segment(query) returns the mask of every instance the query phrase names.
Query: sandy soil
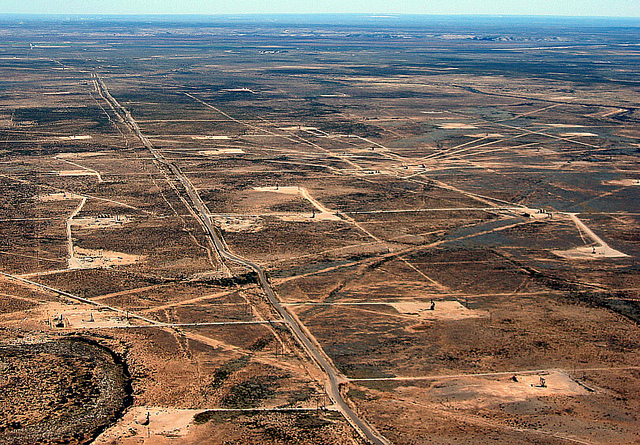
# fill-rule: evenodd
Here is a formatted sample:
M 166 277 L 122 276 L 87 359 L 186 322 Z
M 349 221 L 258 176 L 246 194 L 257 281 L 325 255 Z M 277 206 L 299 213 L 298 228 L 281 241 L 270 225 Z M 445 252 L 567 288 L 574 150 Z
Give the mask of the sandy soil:
M 610 110 L 606 110 L 590 114 L 585 115 L 585 116 L 590 117 L 597 117 L 602 118 L 607 117 L 625 112 L 627 111 L 626 109 L 618 108 L 619 109 Z
M 519 211 L 515 212 L 518 214 L 525 214 L 534 219 L 548 219 L 552 216 L 548 213 L 543 213 L 540 209 L 524 208 L 523 208 L 521 212 Z
M 499 133 L 479 133 L 477 134 L 470 134 L 464 135 L 468 137 L 479 138 L 501 138 L 505 136 Z
M 131 221 L 127 216 L 116 215 L 109 217 L 93 217 L 75 218 L 70 222 L 74 226 L 79 226 L 83 228 L 92 228 L 101 229 L 118 226 Z
M 312 219 L 312 215 L 308 213 L 292 213 L 290 214 L 274 215 L 279 219 L 283 221 L 294 222 L 305 222 L 334 221 L 338 221 L 341 219 L 334 214 L 326 213 L 316 213 Z
M 95 440 L 94 444 L 136 444 L 145 443 L 149 444 L 170 443 L 170 438 L 182 437 L 188 434 L 194 415 L 204 410 L 197 410 L 151 407 L 131 407 L 122 420 L 104 432 Z M 147 425 L 147 413 L 149 413 L 149 420 Z
M 58 201 L 60 201 L 70 199 L 81 199 L 82 197 L 78 195 L 71 193 L 50 193 L 52 194 L 38 196 L 38 199 L 43 202 Z
M 201 136 L 191 136 L 192 139 L 197 140 L 227 140 L 231 138 L 229 136 L 211 135 L 203 135 Z
M 517 402 L 540 397 L 559 396 L 578 396 L 590 394 L 588 390 L 574 381 L 564 372 L 553 370 L 552 371 L 522 375 L 514 374 L 515 378 L 507 377 L 494 378 L 479 376 L 473 376 L 451 379 L 439 380 L 428 389 L 425 395 L 432 399 L 449 399 L 454 402 L 457 408 L 472 408 L 499 403 Z M 416 397 L 416 387 L 400 387 L 397 391 L 410 397 Z M 545 382 L 545 387 L 540 386 L 542 376 Z
M 307 131 L 315 131 L 320 130 L 316 127 L 304 126 L 291 126 L 287 127 L 282 127 L 278 128 L 281 130 L 288 131 L 294 131 L 298 130 Z M 325 97 L 334 97 L 332 94 L 332 96 L 322 96 Z M 342 97 L 344 96 L 338 96 L 336 95 L 335 97 Z
M 597 137 L 600 135 L 594 134 L 596 133 L 582 132 L 569 132 L 567 133 L 561 133 L 561 136 L 566 137 Z
M 57 158 L 64 159 L 81 157 L 82 158 L 89 157 L 93 157 L 113 154 L 111 152 L 107 151 L 99 151 L 95 152 L 91 151 L 92 152 L 70 153 L 60 153 L 56 155 Z
M 562 250 L 554 250 L 553 253 L 561 257 L 569 259 L 589 260 L 609 258 L 623 258 L 629 256 L 612 248 L 607 245 L 603 246 L 583 246 L 568 250 L 560 251 Z
M 226 88 L 228 89 L 223 89 L 220 91 L 231 92 L 248 92 L 254 94 L 256 92 L 248 88 Z
M 602 181 L 603 185 L 627 186 L 640 186 L 640 179 L 623 179 L 621 180 L 616 180 Z
M 107 268 L 117 266 L 132 264 L 144 258 L 143 256 L 129 254 L 105 250 L 96 250 L 74 247 L 73 255 L 69 260 L 69 269 L 75 269 L 98 268 Z
M 95 172 L 87 170 L 61 170 L 63 171 L 58 171 L 58 175 L 61 176 L 95 176 L 96 174 Z
M 76 136 L 70 136 L 58 137 L 59 140 L 88 140 L 92 139 L 92 136 L 88 135 L 80 135 Z
M 312 219 L 308 214 L 291 213 L 293 214 L 279 216 L 282 220 L 291 221 L 341 221 L 341 218 L 332 211 L 313 198 L 305 188 L 294 186 L 286 186 L 282 187 L 255 187 L 254 190 L 264 192 L 270 192 L 288 194 L 301 196 L 310 202 L 319 212 L 315 213 L 315 215 Z
M 443 129 L 476 129 L 477 127 L 473 125 L 462 123 L 455 123 L 451 122 L 453 123 L 445 123 L 439 124 L 439 127 Z
M 554 250 L 553 253 L 561 257 L 569 259 L 577 259 L 586 260 L 606 258 L 618 258 L 629 257 L 624 253 L 612 248 L 606 243 L 578 218 L 576 214 L 571 214 L 570 217 L 574 222 L 580 232 L 580 235 L 586 243 L 583 233 L 594 242 L 593 244 L 582 246 L 568 250 Z
M 245 153 L 244 150 L 237 148 L 221 148 L 219 149 L 198 151 L 198 154 L 203 155 L 211 155 L 232 154 L 241 154 Z
M 582 128 L 586 127 L 584 125 L 572 124 L 551 123 L 545 123 L 544 125 L 556 128 Z
M 103 328 L 129 326 L 131 325 L 128 320 L 115 312 L 106 310 L 102 311 L 96 309 L 96 307 L 83 304 L 75 304 L 71 305 L 58 302 L 51 302 L 38 308 L 42 321 L 48 324 L 47 319 L 53 326 L 61 317 L 65 328 L 77 329 L 84 328 Z
M 430 310 L 432 302 L 412 301 L 400 301 L 389 304 L 394 307 L 399 313 L 413 315 L 425 320 L 459 320 L 469 318 L 481 318 L 490 317 L 487 311 L 468 309 L 457 301 L 434 301 L 435 305 L 435 310 Z

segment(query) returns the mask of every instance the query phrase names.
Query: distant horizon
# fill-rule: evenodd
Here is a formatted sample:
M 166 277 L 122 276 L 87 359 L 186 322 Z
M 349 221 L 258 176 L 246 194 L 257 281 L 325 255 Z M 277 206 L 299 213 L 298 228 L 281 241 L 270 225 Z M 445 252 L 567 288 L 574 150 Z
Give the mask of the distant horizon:
M 542 23 L 575 22 L 588 27 L 621 23 L 634 26 L 640 26 L 640 16 L 588 16 L 509 14 L 430 14 L 396 13 L 381 14 L 352 12 L 324 13 L 313 12 L 303 13 L 132 13 L 8 13 L 0 12 L 0 19 L 9 20 L 59 20 L 63 21 L 100 20 L 110 19 L 119 21 L 140 20 L 160 21 L 173 19 L 180 22 L 189 22 L 204 19 L 218 19 L 231 22 L 253 21 L 285 24 L 289 26 L 302 25 L 336 25 L 340 24 L 369 25 L 379 24 L 392 25 L 395 21 L 399 24 L 414 24 L 427 23 L 439 20 L 464 23 L 477 22 L 481 23 L 516 22 L 529 22 L 538 21 Z
M 487 13 L 373 13 L 351 12 L 266 12 L 254 13 L 250 12 L 228 13 L 210 13 L 188 12 L 175 13 L 169 12 L 156 12 L 150 13 L 130 12 L 108 13 L 76 12 L 67 13 L 57 12 L 36 13 L 32 12 L 0 12 L 0 16 L 30 16 L 34 17 L 41 16 L 74 17 L 84 16 L 99 17 L 121 17 L 136 16 L 140 17 L 151 16 L 198 17 L 239 17 L 298 16 L 354 16 L 374 18 L 417 17 L 465 17 L 472 18 L 476 17 L 497 18 L 553 18 L 576 19 L 640 19 L 640 14 L 635 16 L 601 15 L 572 15 L 550 14 L 509 14 Z
M 238 0 L 231 2 L 220 0 L 182 0 L 178 2 L 167 0 L 149 0 L 143 3 L 126 0 L 111 0 L 107 2 L 95 0 L 58 0 L 54 2 L 42 0 L 6 0 L 4 5 L 0 6 L 0 14 L 51 15 L 181 15 L 293 15 L 340 14 L 454 16 L 464 15 L 475 16 L 510 16 L 535 17 L 640 18 L 640 10 L 637 0 L 581 0 L 577 2 L 540 0 L 459 0 L 445 3 L 437 0 L 405 0 L 401 3 L 388 0 L 369 0 L 365 2 L 346 2 L 342 0 L 325 0 L 313 3 L 308 0 L 273 0 L 266 2 L 259 0 Z

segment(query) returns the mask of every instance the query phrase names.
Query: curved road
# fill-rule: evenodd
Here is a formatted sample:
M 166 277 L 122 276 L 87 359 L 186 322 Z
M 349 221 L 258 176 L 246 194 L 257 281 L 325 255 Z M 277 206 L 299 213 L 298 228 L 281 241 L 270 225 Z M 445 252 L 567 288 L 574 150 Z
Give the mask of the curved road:
M 366 422 L 357 415 L 348 405 L 340 393 L 340 384 L 346 380 L 340 377 L 332 363 L 327 359 L 320 346 L 315 343 L 304 330 L 299 321 L 283 306 L 270 285 L 262 268 L 257 264 L 228 251 L 222 239 L 218 234 L 209 216 L 209 212 L 193 185 L 177 166 L 165 158 L 150 142 L 141 132 L 139 127 L 129 112 L 116 101 L 109 93 L 104 83 L 98 76 L 94 74 L 95 85 L 117 113 L 124 115 L 124 120 L 154 157 L 156 161 L 168 168 L 183 185 L 203 226 L 221 257 L 245 266 L 256 272 L 261 286 L 270 303 L 282 318 L 287 322 L 295 336 L 309 356 L 314 360 L 327 376 L 326 389 L 329 396 L 333 401 L 338 409 L 352 426 L 371 443 L 375 445 L 391 445 L 391 443 Z

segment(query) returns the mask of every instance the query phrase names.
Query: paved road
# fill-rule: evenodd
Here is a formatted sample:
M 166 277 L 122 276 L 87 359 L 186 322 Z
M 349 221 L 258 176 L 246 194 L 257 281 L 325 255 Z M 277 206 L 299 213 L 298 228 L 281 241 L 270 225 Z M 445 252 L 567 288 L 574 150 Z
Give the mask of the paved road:
M 263 270 L 258 264 L 234 254 L 228 251 L 226 246 L 211 221 L 208 210 L 198 194 L 194 186 L 176 165 L 166 159 L 150 142 L 141 132 L 139 127 L 129 112 L 116 101 L 109 93 L 104 83 L 99 77 L 95 76 L 96 84 L 102 91 L 103 97 L 106 97 L 112 107 L 119 113 L 145 146 L 153 155 L 156 161 L 168 168 L 183 185 L 203 226 L 221 257 L 245 266 L 256 272 L 261 286 L 270 303 L 282 318 L 287 322 L 295 336 L 307 353 L 319 366 L 327 376 L 326 387 L 327 392 L 339 411 L 343 414 L 350 424 L 374 445 L 390 445 L 390 442 L 365 421 L 359 417 L 348 405 L 340 393 L 340 383 L 347 383 L 344 377 L 339 376 L 338 372 L 322 351 L 320 346 L 315 343 L 306 332 L 298 320 L 283 306 L 270 285 Z

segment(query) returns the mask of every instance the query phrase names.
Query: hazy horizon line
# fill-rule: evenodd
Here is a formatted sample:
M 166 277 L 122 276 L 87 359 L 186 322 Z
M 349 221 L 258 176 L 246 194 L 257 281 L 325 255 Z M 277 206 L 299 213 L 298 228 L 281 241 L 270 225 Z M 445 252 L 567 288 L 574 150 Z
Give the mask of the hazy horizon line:
M 263 12 L 249 13 L 188 13 L 140 13 L 134 12 L 112 13 L 44 13 L 22 12 L 0 12 L 0 16 L 60 17 L 156 17 L 232 17 L 303 16 L 356 16 L 374 18 L 417 17 L 458 17 L 515 18 L 550 18 L 573 19 L 636 19 L 640 20 L 640 16 L 588 15 L 567 15 L 545 14 L 493 14 L 471 13 L 454 13 L 440 14 L 426 13 L 422 14 L 414 13 L 406 13 L 386 12 L 375 13 L 353 12 L 303 12 L 287 13 L 279 12 L 267 13 Z

